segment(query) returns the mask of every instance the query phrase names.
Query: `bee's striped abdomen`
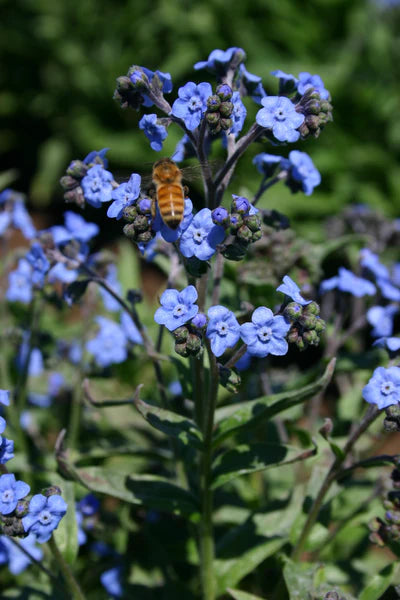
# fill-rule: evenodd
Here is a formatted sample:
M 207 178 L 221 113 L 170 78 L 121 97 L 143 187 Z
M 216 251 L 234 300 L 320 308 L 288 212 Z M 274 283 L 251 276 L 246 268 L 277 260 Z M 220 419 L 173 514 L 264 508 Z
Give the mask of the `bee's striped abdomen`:
M 167 183 L 157 185 L 157 199 L 160 213 L 163 220 L 171 229 L 177 229 L 183 219 L 184 209 L 184 197 L 183 186 L 179 183 Z

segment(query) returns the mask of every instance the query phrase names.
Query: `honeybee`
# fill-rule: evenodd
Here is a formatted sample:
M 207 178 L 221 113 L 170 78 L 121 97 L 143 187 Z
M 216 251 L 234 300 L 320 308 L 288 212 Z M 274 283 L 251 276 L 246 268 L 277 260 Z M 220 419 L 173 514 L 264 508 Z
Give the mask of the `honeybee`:
M 165 224 L 171 229 L 176 230 L 179 226 L 183 219 L 184 211 L 184 199 L 186 190 L 182 184 L 182 180 L 183 176 L 182 172 L 173 160 L 169 158 L 162 158 L 153 164 L 152 177 L 152 182 L 155 187 L 155 196 L 161 217 Z M 155 217 L 155 203 L 153 200 L 152 212 Z

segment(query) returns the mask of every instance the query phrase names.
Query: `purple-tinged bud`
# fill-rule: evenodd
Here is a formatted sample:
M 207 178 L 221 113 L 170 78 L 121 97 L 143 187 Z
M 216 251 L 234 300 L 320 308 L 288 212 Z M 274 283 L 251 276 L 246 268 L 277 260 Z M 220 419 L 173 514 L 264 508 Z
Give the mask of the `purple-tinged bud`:
M 283 314 L 285 318 L 286 318 L 290 321 L 295 321 L 299 319 L 302 315 L 303 311 L 303 307 L 299 304 L 295 302 L 290 302 L 285 308 Z
M 83 208 L 85 205 L 85 201 L 83 192 L 82 188 L 79 186 L 71 190 L 70 190 L 64 193 L 64 198 L 65 202 L 69 203 L 73 203 L 77 205 L 78 207 Z
M 129 223 L 133 223 L 138 215 L 136 206 L 130 205 L 132 206 L 125 207 L 123 210 L 122 214 L 122 218 Z
M 181 326 L 176 329 L 172 332 L 177 342 L 180 343 L 186 342 L 188 338 L 189 334 L 189 330 L 185 326 Z
M 299 318 L 299 322 L 304 328 L 308 330 L 313 330 L 315 327 L 317 322 L 317 318 L 316 316 L 312 314 L 307 314 L 304 310 L 303 313 L 301 317 Z
M 126 224 L 123 228 L 123 232 L 125 236 L 132 240 L 135 240 L 136 238 L 136 233 L 133 222 L 128 224 Z
M 207 107 L 208 111 L 213 112 L 214 112 L 218 111 L 221 105 L 221 100 L 219 96 L 217 95 L 212 95 L 207 98 Z
M 29 500 L 20 500 L 17 505 L 14 512 L 16 517 L 21 518 L 26 515 L 29 509 Z
M 79 184 L 77 180 L 73 177 L 68 175 L 64 176 L 60 179 L 60 184 L 64 190 L 69 191 L 67 190 L 72 190 L 78 186 Z
M 90 165 L 86 165 L 83 161 L 79 160 L 73 160 L 69 165 L 66 171 L 67 175 L 79 180 L 83 178 L 86 175 Z
M 225 208 L 221 206 L 218 207 L 212 211 L 212 219 L 215 225 L 220 225 L 226 228 L 230 225 L 230 216 L 226 208 Z
M 219 122 L 221 127 L 224 131 L 226 131 L 232 128 L 233 124 L 233 120 L 230 118 L 221 118 Z
M 233 93 L 232 89 L 231 88 L 228 84 L 222 84 L 216 87 L 216 93 L 223 102 L 225 102 L 231 100 Z
M 142 214 L 151 214 L 152 200 L 148 198 L 144 198 L 139 201 L 138 206 L 139 209 Z
M 250 208 L 250 203 L 248 199 L 244 197 L 233 195 L 232 208 L 232 212 L 235 213 L 243 214 L 243 215 L 248 213 Z
M 297 343 L 297 342 L 299 338 L 299 332 L 297 328 L 294 328 L 290 330 L 290 331 L 287 338 L 290 344 L 291 343 Z
M 146 89 L 149 85 L 149 81 L 146 75 L 143 70 L 139 67 L 135 66 L 131 66 L 128 71 L 127 75 L 132 85 L 133 89 L 138 90 L 142 90 Z
M 196 314 L 194 318 L 192 319 L 191 324 L 194 328 L 199 329 L 203 329 L 207 324 L 207 318 L 205 314 L 200 312 Z
M 234 106 L 232 102 L 226 101 L 227 102 L 222 102 L 219 108 L 219 111 L 222 117 L 228 118 L 231 116 Z
M 232 232 L 235 233 L 243 224 L 243 220 L 242 216 L 238 213 L 230 215 L 230 224 Z

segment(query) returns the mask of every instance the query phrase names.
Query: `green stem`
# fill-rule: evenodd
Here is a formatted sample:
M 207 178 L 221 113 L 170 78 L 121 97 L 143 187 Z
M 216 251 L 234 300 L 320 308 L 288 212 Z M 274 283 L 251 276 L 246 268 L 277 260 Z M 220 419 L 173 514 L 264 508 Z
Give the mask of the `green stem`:
M 72 399 L 68 432 L 68 445 L 71 450 L 74 450 L 77 446 L 79 435 L 81 416 L 81 411 L 83 391 L 82 384 L 83 378 L 83 374 L 80 369 L 78 375 L 76 379 Z
M 216 592 L 215 588 L 214 565 L 214 542 L 212 517 L 213 509 L 213 492 L 211 488 L 212 472 L 211 473 L 212 455 L 212 439 L 214 420 L 214 416 L 217 398 L 219 381 L 218 374 L 218 368 L 216 359 L 211 350 L 210 344 L 208 340 L 205 341 L 207 349 L 210 363 L 208 392 L 204 408 L 203 423 L 204 450 L 202 458 L 201 471 L 202 516 L 200 526 L 200 546 L 201 576 L 203 600 L 214 600 Z
M 74 600 L 86 600 L 86 599 L 68 564 L 64 559 L 55 541 L 54 537 L 51 537 L 48 543 L 54 557 L 59 567 L 63 577 L 71 593 L 71 598 Z

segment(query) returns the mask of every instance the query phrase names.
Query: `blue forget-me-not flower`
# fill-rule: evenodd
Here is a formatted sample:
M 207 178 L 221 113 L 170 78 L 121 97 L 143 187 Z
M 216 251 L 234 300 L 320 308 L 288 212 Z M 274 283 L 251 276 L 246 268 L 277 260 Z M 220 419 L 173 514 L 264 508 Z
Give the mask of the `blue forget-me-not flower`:
M 121 183 L 117 188 L 112 191 L 111 195 L 111 199 L 114 200 L 107 210 L 107 216 L 111 218 L 121 219 L 123 211 L 128 206 L 135 204 L 140 193 L 141 177 L 137 174 L 132 174 L 128 182 Z
M 281 315 L 274 316 L 271 310 L 265 307 L 259 307 L 253 312 L 251 321 L 241 325 L 240 330 L 241 339 L 247 344 L 247 352 L 251 355 L 261 357 L 265 357 L 269 354 L 278 355 L 278 356 L 286 354 L 288 350 L 288 344 L 285 337 L 291 326 Z
M 304 306 L 311 303 L 311 300 L 308 301 L 304 299 L 300 293 L 300 289 L 298 285 L 287 275 L 283 277 L 283 282 L 277 289 L 277 291 L 281 292 L 290 297 L 295 302 Z
M 29 494 L 30 490 L 30 486 L 26 483 L 22 481 L 16 480 L 14 474 L 8 473 L 0 476 L 0 514 L 7 515 L 14 511 L 19 501 Z
M 398 404 L 400 400 L 400 368 L 395 366 L 387 368 L 381 367 L 376 368 L 371 379 L 369 381 L 367 385 L 363 388 L 362 395 L 367 402 L 377 405 L 379 409 L 383 409 L 389 406 Z
M 112 185 L 113 177 L 112 173 L 104 169 L 102 165 L 95 165 L 88 170 L 86 175 L 82 179 L 81 184 L 85 199 L 87 202 L 96 208 L 99 208 L 103 202 L 107 202 L 111 200 L 113 187 Z
M 146 136 L 150 142 L 150 147 L 155 151 L 161 151 L 163 146 L 163 142 L 167 137 L 168 133 L 166 127 L 157 122 L 158 118 L 156 114 L 152 114 L 148 115 L 144 115 L 139 122 L 139 128 L 143 130 Z
M 267 96 L 260 101 L 264 108 L 259 110 L 256 116 L 256 122 L 263 127 L 271 130 L 275 138 L 281 142 L 294 142 L 298 140 L 300 136 L 298 129 L 304 121 L 304 116 L 296 111 L 294 105 L 287 97 L 281 96 Z
M 186 230 L 182 234 L 180 241 L 180 250 L 183 256 L 187 258 L 194 256 L 201 260 L 208 260 L 215 252 L 216 246 L 222 242 L 225 237 L 225 232 L 224 228 L 213 223 L 211 210 L 207 208 L 203 208 L 194 216 Z
M 207 312 L 209 320 L 206 332 L 207 339 L 210 339 L 212 352 L 217 357 L 221 356 L 228 348 L 233 347 L 238 341 L 240 337 L 240 326 L 232 311 L 223 306 L 217 305 L 211 307 Z
M 174 289 L 168 289 L 164 291 L 160 299 L 161 307 L 157 309 L 153 319 L 159 324 L 166 326 L 169 331 L 173 331 L 186 323 L 194 317 L 198 311 L 198 307 L 195 303 L 198 296 L 196 288 L 192 285 L 189 285 L 180 292 Z
M 60 495 L 56 494 L 47 497 L 41 494 L 35 494 L 29 502 L 28 514 L 22 518 L 22 523 L 25 531 L 29 533 L 35 533 L 40 544 L 49 540 L 54 529 L 56 529 L 60 521 L 65 514 L 67 509 L 67 503 Z
M 197 85 L 193 82 L 188 82 L 183 87 L 179 88 L 178 93 L 179 98 L 173 103 L 171 114 L 183 120 L 188 130 L 191 131 L 195 130 L 199 125 L 204 114 L 207 109 L 207 98 L 212 95 L 212 86 L 207 82 L 203 82 Z

